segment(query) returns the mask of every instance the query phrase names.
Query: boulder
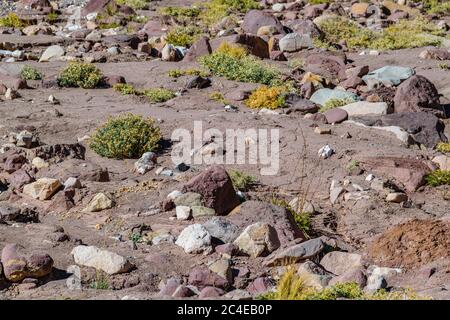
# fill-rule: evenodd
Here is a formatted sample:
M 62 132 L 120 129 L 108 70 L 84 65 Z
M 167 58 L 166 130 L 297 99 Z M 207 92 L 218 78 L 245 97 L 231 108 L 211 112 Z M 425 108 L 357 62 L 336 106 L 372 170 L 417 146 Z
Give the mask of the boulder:
M 39 62 L 46 62 L 58 60 L 63 56 L 64 56 L 65 52 L 64 48 L 58 45 L 53 45 L 49 47 L 42 53 L 42 54 L 39 60 Z
M 199 288 L 209 287 L 208 286 L 224 289 L 229 288 L 230 284 L 228 280 L 220 276 L 216 273 L 210 270 L 205 266 L 201 266 L 193 268 L 189 274 L 188 283 Z
M 228 216 L 228 220 L 240 228 L 241 232 L 249 225 L 259 222 L 266 223 L 274 227 L 277 232 L 278 239 L 280 240 L 281 246 L 285 246 L 290 242 L 296 239 L 304 239 L 303 232 L 299 229 L 292 216 L 286 209 L 269 203 L 257 201 L 246 201 Z
M 101 249 L 97 247 L 93 246 L 76 246 L 71 253 L 73 256 L 75 263 L 83 266 L 90 267 L 103 271 L 110 275 L 122 273 L 125 273 L 131 270 L 133 266 L 127 259 L 113 252 Z
M 188 62 L 195 62 L 199 57 L 211 54 L 212 53 L 212 49 L 209 40 L 209 38 L 205 36 L 202 36 L 192 45 L 186 53 L 184 57 L 183 61 Z
M 389 109 L 387 103 L 383 102 L 375 103 L 364 101 L 359 101 L 344 106 L 339 108 L 346 111 L 349 117 L 356 116 L 366 115 L 370 114 L 381 115 L 386 115 Z
M 226 244 L 227 243 L 231 243 L 237 238 L 239 229 L 238 227 L 226 219 L 219 217 L 214 217 L 203 224 L 204 228 L 208 231 L 211 236 L 213 241 L 215 241 Z
M 270 225 L 266 223 L 258 222 L 247 227 L 239 236 L 233 243 L 239 248 L 239 251 L 250 256 L 254 258 L 267 255 L 277 249 L 280 245 L 276 230 Z
M 438 92 L 434 85 L 426 78 L 420 75 L 415 75 L 404 82 L 398 87 L 394 99 L 394 110 L 396 113 L 403 112 L 413 112 L 428 111 L 440 116 L 443 117 L 444 113 L 443 109 L 441 109 L 439 101 L 440 100 Z
M 219 216 L 227 213 L 237 206 L 241 202 L 235 191 L 231 180 L 228 174 L 222 166 L 215 165 L 210 167 L 195 177 L 185 184 L 182 191 L 185 192 L 193 192 L 201 194 L 204 206 L 214 209 Z
M 344 252 L 334 251 L 327 254 L 320 260 L 320 264 L 328 271 L 336 275 L 340 275 L 344 273 L 348 270 L 352 268 L 358 268 L 363 266 L 362 260 L 362 256 L 358 254 Z
M 315 103 L 319 105 L 324 106 L 328 101 L 332 99 L 349 100 L 356 101 L 358 100 L 358 96 L 356 94 L 349 92 L 337 89 L 332 89 L 325 88 L 317 90 L 311 97 L 310 100 Z
M 85 209 L 83 209 L 83 212 L 97 212 L 108 209 L 112 208 L 114 205 L 114 201 L 109 198 L 106 194 L 103 193 L 99 193 L 94 196 Z
M 332 108 L 334 109 L 327 110 L 324 114 L 325 117 L 328 123 L 331 124 L 340 123 L 348 119 L 348 114 L 344 109 L 336 108 Z
M 312 39 L 310 35 L 306 34 L 292 33 L 287 34 L 287 35 L 280 39 L 279 43 L 279 47 L 282 52 L 295 52 L 304 49 L 308 48 L 313 47 Z
M 42 200 L 47 200 L 51 198 L 62 186 L 59 180 L 55 179 L 47 178 L 41 178 L 34 182 L 26 185 L 23 188 L 23 193 L 35 199 Z
M 269 266 L 288 265 L 293 264 L 310 259 L 314 259 L 316 257 L 326 249 L 326 245 L 321 238 L 315 238 L 302 243 L 291 246 L 283 250 L 275 252 L 272 255 L 268 256 L 264 262 L 264 266 Z
M 409 78 L 415 74 L 415 72 L 412 68 L 406 67 L 390 66 L 386 66 L 375 70 L 362 77 L 362 78 L 368 85 L 369 82 L 376 83 L 381 83 L 387 86 L 399 85 L 403 81 Z
M 186 253 L 200 253 L 211 250 L 211 236 L 207 230 L 200 224 L 194 224 L 187 227 L 181 232 L 176 241 L 175 244 L 183 248 Z
M 258 57 L 265 59 L 270 57 L 269 50 L 269 46 L 267 42 L 262 38 L 258 36 L 251 34 L 240 34 L 217 38 L 211 41 L 211 46 L 213 50 L 217 49 L 222 43 L 226 42 L 232 44 L 237 44 L 246 48 L 249 53 Z
M 260 27 L 265 26 L 274 26 L 279 34 L 285 34 L 284 28 L 280 21 L 275 17 L 271 14 L 260 10 L 250 10 L 245 16 L 241 28 L 247 33 L 254 34 L 256 35 Z

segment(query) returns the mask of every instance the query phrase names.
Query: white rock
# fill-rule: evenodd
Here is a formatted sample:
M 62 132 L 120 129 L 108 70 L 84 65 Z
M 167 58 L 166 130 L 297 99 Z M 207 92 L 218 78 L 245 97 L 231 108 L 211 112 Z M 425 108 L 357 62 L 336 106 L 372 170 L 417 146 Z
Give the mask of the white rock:
M 437 164 L 438 164 L 440 169 L 443 170 L 450 170 L 450 157 L 445 155 L 440 155 L 438 156 L 434 157 L 432 161 Z
M 97 193 L 93 198 L 85 209 L 83 209 L 83 212 L 98 212 L 104 210 L 109 209 L 113 207 L 114 203 L 106 194 L 102 193 Z
M 64 48 L 58 45 L 52 45 L 45 50 L 41 56 L 39 62 L 46 62 L 50 61 L 57 60 L 62 57 L 65 53 Z
M 111 275 L 116 274 L 128 272 L 133 266 L 127 259 L 115 253 L 106 250 L 100 249 L 94 246 L 78 246 L 73 249 L 71 253 L 73 257 L 76 264 L 88 267 L 92 267 L 98 270 L 101 270 Z
M 360 101 L 353 103 L 341 107 L 339 108 L 345 110 L 348 114 L 348 116 L 354 116 L 374 114 L 377 115 L 384 115 L 388 113 L 388 107 L 387 103 L 383 102 L 378 103 L 374 103 L 363 101 Z
M 77 189 L 82 188 L 82 187 L 81 183 L 79 179 L 75 177 L 69 177 L 64 183 L 64 188 L 67 189 L 72 188 Z
M 258 257 L 262 255 L 266 255 L 270 253 L 279 248 L 280 244 L 277 232 L 272 226 L 266 223 L 258 222 L 245 228 L 244 230 L 233 243 L 238 247 L 240 251 L 254 258 Z
M 39 157 L 34 157 L 32 161 L 32 164 L 35 168 L 40 169 L 49 167 L 49 163 L 47 162 L 43 159 Z
M 155 153 L 151 152 L 145 152 L 141 157 L 134 165 L 136 172 L 143 175 L 144 174 L 153 169 L 155 165 L 157 157 Z
M 319 149 L 318 154 L 321 157 L 325 159 L 329 158 L 334 152 L 334 151 L 329 145 L 325 145 L 325 146 Z
M 181 232 L 176 241 L 175 244 L 183 248 L 186 253 L 200 253 L 211 250 L 211 237 L 208 231 L 200 224 L 194 224 L 187 227 Z
M 167 195 L 167 199 L 170 200 L 174 200 L 183 194 L 182 192 L 178 190 L 175 190 L 173 191 Z
M 177 206 L 176 209 L 176 215 L 178 220 L 188 220 L 191 216 L 191 208 L 187 206 Z
M 313 46 L 312 40 L 310 36 L 311 35 L 305 34 L 293 33 L 289 33 L 281 39 L 280 38 L 279 44 L 280 50 L 284 52 L 293 52 L 298 51 L 302 49 L 309 48 Z
M 60 188 L 61 184 L 58 179 L 46 178 L 41 178 L 34 182 L 26 185 L 23 188 L 23 193 L 30 196 L 35 199 L 43 200 L 47 200 L 51 198 Z

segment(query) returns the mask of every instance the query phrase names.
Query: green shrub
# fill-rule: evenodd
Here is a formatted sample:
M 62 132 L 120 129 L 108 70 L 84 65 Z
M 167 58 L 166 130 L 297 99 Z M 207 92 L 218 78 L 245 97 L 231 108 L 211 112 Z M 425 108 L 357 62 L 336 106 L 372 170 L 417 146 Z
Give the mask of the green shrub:
M 0 18 L 0 26 L 15 28 L 21 28 L 25 26 L 25 23 L 19 18 L 17 14 L 10 12 L 9 14 L 4 17 Z
M 115 22 L 110 22 L 112 23 L 100 23 L 98 24 L 98 28 L 101 30 L 109 29 L 113 29 L 117 28 L 121 26 L 119 23 Z
M 22 79 L 27 80 L 41 80 L 43 76 L 41 72 L 40 72 L 35 68 L 27 65 L 23 67 L 20 74 Z
M 156 150 L 161 139 L 162 138 L 159 127 L 155 125 L 155 121 L 151 118 L 144 119 L 143 117 L 131 114 L 125 114 L 110 119 L 98 129 L 90 140 L 90 148 L 103 157 L 119 159 L 132 158 L 140 158 L 144 153 Z
M 329 100 L 320 108 L 319 112 L 325 112 L 331 109 L 344 106 L 351 103 L 355 102 L 355 100 L 351 98 L 341 99 L 333 98 Z
M 234 170 L 229 172 L 229 175 L 236 190 L 245 191 L 246 191 L 259 180 L 255 177 L 247 174 L 241 171 Z
M 123 95 L 133 95 L 137 94 L 138 91 L 131 85 L 129 84 L 118 83 L 113 86 L 113 88 L 116 92 L 117 91 Z
M 444 153 L 450 153 L 450 142 L 441 142 L 437 144 L 436 149 L 438 151 Z
M 95 88 L 100 82 L 102 78 L 101 71 L 92 64 L 86 63 L 70 63 L 69 66 L 64 69 L 59 76 L 57 80 L 59 85 L 63 87 L 79 87 L 87 89 L 88 88 Z
M 202 32 L 198 27 L 192 26 L 182 27 L 184 26 L 177 26 L 168 32 L 166 36 L 166 42 L 176 46 L 180 46 L 187 47 L 193 44 Z
M 215 51 L 210 55 L 204 56 L 199 59 L 201 65 L 209 69 L 211 73 L 217 76 L 222 76 L 229 80 L 232 80 L 244 82 L 259 83 L 267 85 L 275 85 L 280 84 L 280 71 L 265 65 L 254 57 L 246 54 L 239 57 L 220 49 Z
M 140 10 L 148 8 L 148 5 L 151 0 L 115 0 L 117 4 L 122 5 L 126 5 L 136 10 Z
M 262 86 L 253 92 L 245 102 L 245 103 L 249 108 L 258 109 L 264 108 L 271 109 L 276 109 L 284 107 L 285 103 L 285 94 L 286 92 L 284 88 L 280 87 L 272 87 Z
M 195 18 L 199 16 L 201 12 L 201 9 L 197 7 L 176 7 L 170 6 L 168 7 L 163 7 L 158 9 L 158 10 L 160 14 L 174 17 L 179 18 Z
M 319 27 L 325 34 L 325 40 L 321 43 L 327 46 L 327 43 L 337 43 L 344 40 L 348 48 L 367 48 L 381 50 L 394 50 L 398 49 L 419 47 L 431 45 L 439 45 L 441 41 L 429 35 L 444 36 L 445 32 L 432 23 L 420 17 L 413 20 L 401 20 L 379 32 L 374 31 L 360 26 L 355 22 L 342 17 L 334 17 L 325 20 L 319 23 Z
M 203 9 L 199 17 L 206 25 L 210 25 L 216 23 L 225 17 L 233 13 L 245 13 L 250 10 L 255 9 L 259 9 L 260 7 L 259 3 L 254 0 L 211 0 L 211 1 L 204 3 L 199 4 Z
M 364 300 L 413 300 L 428 299 L 424 297 L 419 297 L 416 293 L 411 290 L 404 290 L 393 292 L 388 292 L 384 290 L 379 290 L 374 293 L 367 293 L 361 290 L 358 284 L 354 282 L 345 283 L 341 283 L 318 290 L 309 285 L 307 276 L 299 275 L 294 267 L 289 267 L 278 282 L 275 292 L 269 292 L 258 297 L 260 300 L 334 300 L 341 299 Z
M 59 16 L 58 13 L 54 12 L 51 12 L 47 14 L 46 20 L 51 23 L 53 23 L 59 20 Z
M 438 186 L 445 185 L 450 185 L 450 170 L 435 170 L 426 176 L 426 181 L 428 185 L 436 187 Z
M 90 283 L 90 287 L 91 289 L 100 290 L 105 290 L 109 289 L 109 279 L 106 273 L 97 270 L 95 280 L 94 280 Z
M 227 105 L 232 104 L 227 100 L 226 100 L 222 93 L 215 91 L 217 92 L 212 92 L 209 96 L 209 98 L 222 104 Z
M 187 69 L 183 70 L 177 69 L 173 69 L 175 70 L 170 70 L 168 74 L 169 77 L 178 78 L 182 76 L 187 76 L 185 75 L 193 76 L 197 76 L 206 77 L 210 75 L 208 72 L 202 70 L 196 69 Z
M 141 94 L 145 96 L 153 103 L 160 103 L 165 102 L 177 96 L 176 95 L 173 91 L 167 89 L 161 88 L 154 88 L 152 89 L 147 89 L 142 91 Z

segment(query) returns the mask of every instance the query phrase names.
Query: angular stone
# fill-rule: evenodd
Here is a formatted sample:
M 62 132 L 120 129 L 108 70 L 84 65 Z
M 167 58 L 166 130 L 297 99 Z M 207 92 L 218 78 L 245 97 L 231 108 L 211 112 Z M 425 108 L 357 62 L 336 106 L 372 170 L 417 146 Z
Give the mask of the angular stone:
M 294 264 L 298 262 L 304 261 L 308 259 L 312 259 L 322 252 L 326 247 L 326 245 L 321 238 L 316 238 L 304 242 L 299 244 L 294 245 L 273 254 L 267 258 L 264 262 L 264 266 L 270 266 L 285 265 Z
M 260 10 L 250 10 L 245 16 L 241 28 L 247 33 L 254 34 L 256 35 L 260 27 L 265 26 L 274 26 L 280 34 L 285 34 L 284 28 L 280 21 L 270 13 L 264 12 Z
M 327 254 L 321 259 L 320 264 L 328 271 L 336 275 L 340 275 L 344 273 L 348 270 L 352 268 L 358 268 L 363 266 L 362 260 L 362 256 L 358 254 L 344 252 L 334 251 Z
M 354 95 L 356 94 L 345 91 L 336 89 L 330 89 L 326 88 L 324 89 L 320 89 L 314 93 L 310 99 L 313 102 L 319 105 L 324 106 L 329 100 L 334 99 L 347 100 L 357 101 L 358 99 L 357 95 Z
M 191 207 L 192 211 L 192 215 L 195 219 L 196 218 L 204 216 L 215 216 L 216 214 L 214 210 L 214 209 L 209 208 L 202 206 L 193 206 Z
M 177 220 L 188 220 L 191 216 L 191 208 L 187 206 L 177 206 L 176 208 L 176 212 Z
M 239 230 L 237 226 L 227 220 L 223 218 L 216 217 L 209 220 L 203 224 L 205 228 L 210 234 L 213 240 L 217 240 L 222 243 L 230 243 L 234 241 L 238 235 Z
M 62 186 L 59 180 L 55 179 L 47 178 L 42 178 L 32 183 L 25 185 L 23 189 L 23 193 L 36 199 L 41 200 L 47 200 L 51 198 Z
M 261 256 L 264 256 L 279 248 L 280 244 L 277 234 L 276 230 L 272 226 L 268 224 L 259 222 L 251 225 L 246 228 L 241 234 L 233 243 L 238 247 L 240 252 L 244 253 L 254 258 Z
M 114 274 L 125 273 L 131 270 L 133 266 L 127 259 L 113 252 L 107 251 L 94 246 L 76 246 L 71 253 L 73 256 L 75 263 L 84 266 L 88 267 L 92 267 L 98 270 L 102 270 L 108 274 L 113 275 Z
M 344 109 L 336 108 L 332 108 L 334 109 L 327 110 L 324 114 L 326 118 L 327 122 L 331 124 L 340 123 L 348 119 L 348 115 L 346 111 Z
M 83 209 L 83 212 L 97 212 L 108 209 L 112 208 L 114 206 L 114 202 L 107 195 L 103 193 L 99 193 L 94 196 L 85 209 Z
M 384 102 L 374 103 L 363 101 L 359 101 L 338 108 L 345 110 L 347 113 L 349 117 L 356 116 L 366 115 L 371 114 L 382 115 L 386 115 L 388 112 L 388 107 L 387 103 Z
M 312 40 L 310 36 L 306 34 L 291 33 L 284 36 L 281 40 L 280 38 L 279 44 L 280 50 L 284 52 L 295 52 L 303 49 L 312 47 L 313 45 Z
M 211 249 L 211 236 L 207 230 L 200 224 L 194 224 L 187 227 L 181 232 L 176 241 L 175 244 L 183 248 L 186 253 L 201 253 L 207 251 Z

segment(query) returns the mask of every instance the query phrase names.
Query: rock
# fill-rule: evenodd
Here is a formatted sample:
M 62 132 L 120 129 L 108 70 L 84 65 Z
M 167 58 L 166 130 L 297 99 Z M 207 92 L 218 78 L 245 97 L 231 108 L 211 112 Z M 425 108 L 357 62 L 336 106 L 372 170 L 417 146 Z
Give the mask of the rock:
M 328 145 L 326 145 L 324 146 L 318 150 L 318 155 L 323 158 L 326 159 L 330 157 L 334 154 L 334 150 Z
M 307 34 L 289 33 L 281 39 L 280 38 L 279 44 L 280 50 L 284 52 L 294 52 L 307 48 L 313 47 L 313 45 L 311 37 Z
M 135 161 L 134 167 L 136 171 L 137 172 L 142 175 L 153 169 L 157 161 L 157 157 L 155 153 L 151 152 L 147 152 L 142 155 L 142 156 L 136 163 Z
M 274 288 L 275 284 L 273 280 L 268 277 L 258 277 L 246 288 L 246 292 L 247 291 L 253 295 L 259 295 L 268 291 Z
M 23 189 L 23 193 L 35 199 L 42 200 L 47 200 L 51 198 L 62 186 L 59 180 L 55 179 L 47 178 L 41 178 L 34 182 L 29 184 L 25 185 Z
M 327 128 L 316 127 L 314 130 L 314 132 L 322 135 L 329 134 L 331 134 L 331 129 Z
M 212 51 L 211 46 L 209 42 L 209 38 L 205 36 L 202 36 L 192 45 L 186 53 L 184 57 L 183 61 L 190 62 L 196 61 L 196 60 L 202 56 L 208 55 L 212 53 Z
M 176 208 L 176 212 L 177 220 L 189 220 L 189 219 L 191 216 L 191 208 L 187 206 L 177 206 Z
M 434 85 L 426 78 L 420 75 L 415 75 L 404 82 L 398 87 L 394 99 L 394 111 L 398 113 L 401 112 L 413 112 L 428 111 L 440 116 L 443 117 L 444 111 L 440 109 L 439 96 L 438 92 Z
M 225 298 L 231 300 L 252 300 L 252 296 L 250 293 L 245 290 L 240 289 L 236 289 L 229 292 L 224 295 Z
M 308 259 L 312 259 L 322 252 L 326 247 L 326 245 L 321 238 L 316 238 L 304 242 L 299 244 L 294 245 L 275 253 L 265 259 L 264 264 L 266 266 L 271 266 L 295 264 L 295 263 L 307 260 Z
M 185 192 L 193 192 L 201 194 L 204 206 L 209 208 L 213 208 L 218 215 L 222 215 L 227 213 L 237 206 L 241 202 L 235 191 L 231 180 L 228 174 L 222 166 L 211 166 L 196 177 L 192 178 L 189 182 L 185 184 L 182 191 Z
M 292 109 L 292 111 L 296 112 L 300 112 L 302 114 L 310 113 L 314 113 L 318 111 L 320 107 L 316 104 L 308 100 L 302 98 L 298 95 L 294 94 L 287 94 L 285 98 L 285 102 L 286 106 Z
M 277 234 L 276 230 L 270 225 L 265 223 L 256 223 L 249 226 L 243 231 L 233 243 L 239 248 L 239 251 L 250 256 L 254 258 L 267 255 L 273 251 L 279 248 L 280 244 Z
M 34 180 L 27 171 L 23 169 L 19 169 L 10 175 L 8 179 L 10 189 L 14 189 L 18 190 L 24 186 L 25 185 L 32 183 Z
M 431 160 L 435 163 L 438 164 L 438 165 L 441 170 L 450 171 L 450 157 L 445 155 L 440 155 L 435 157 Z
M 307 285 L 312 287 L 318 290 L 321 290 L 326 287 L 332 278 L 332 275 L 319 265 L 309 260 L 307 260 L 299 266 L 297 270 L 297 274 L 301 277 L 305 279 Z M 282 268 L 284 273 L 285 268 Z
M 191 79 L 190 79 L 186 85 L 186 89 L 193 89 L 195 88 L 199 89 L 203 89 L 209 87 L 211 84 L 211 79 L 209 78 L 205 78 L 200 76 L 196 76 Z
M 215 216 L 216 214 L 214 210 L 214 209 L 209 208 L 202 206 L 193 206 L 191 207 L 192 211 L 192 215 L 195 219 L 196 218 L 204 216 Z
M 338 108 L 345 110 L 349 117 L 356 116 L 366 115 L 370 114 L 381 115 L 386 115 L 388 112 L 388 105 L 384 102 L 374 103 L 363 101 L 359 101 Z
M 85 17 L 92 13 L 101 13 L 108 9 L 109 10 L 113 11 L 117 11 L 118 10 L 118 6 L 114 0 L 89 0 L 83 8 L 81 12 L 81 17 Z
M 368 73 L 367 75 L 362 77 L 362 78 L 368 85 L 369 81 L 383 84 L 387 86 L 398 85 L 403 81 L 411 77 L 416 72 L 412 68 L 406 67 L 390 66 L 386 66 Z
M 184 298 L 191 297 L 195 295 L 195 292 L 190 288 L 184 285 L 181 285 L 177 287 L 175 291 L 172 295 L 172 297 L 179 298 Z
M 32 133 L 26 130 L 24 130 L 17 134 L 15 138 L 16 140 L 16 146 L 21 147 L 29 149 L 35 147 L 39 145 L 39 139 Z
M 211 250 L 211 236 L 207 230 L 200 224 L 194 224 L 185 228 L 179 235 L 175 244 L 183 248 L 186 253 L 200 253 Z
M 102 270 L 108 274 L 112 275 L 114 274 L 125 273 L 131 270 L 133 266 L 127 259 L 113 252 L 101 249 L 94 246 L 76 246 L 71 253 L 73 257 L 76 264 L 88 267 L 92 267 L 98 270 Z
M 315 209 L 312 203 L 309 201 L 301 199 L 298 197 L 294 197 L 289 203 L 290 208 L 296 212 L 300 212 L 304 213 L 313 214 L 315 213 Z
M 78 189 L 82 188 L 82 184 L 81 184 L 80 180 L 74 177 L 69 177 L 64 183 L 64 187 L 65 191 L 67 189 L 73 188 L 74 189 Z
M 25 207 L 18 208 L 7 204 L 2 204 L 4 205 L 0 205 L 0 223 L 17 222 L 25 223 L 34 222 L 39 222 L 39 215 L 36 211 L 31 208 Z
M 450 60 L 450 51 L 448 51 L 444 49 L 427 49 L 425 50 L 419 54 L 419 57 L 422 59 L 427 59 L 446 60 Z
M 257 34 L 257 36 L 261 36 L 259 37 L 266 36 L 272 36 L 278 34 L 278 31 L 276 27 L 272 25 L 268 26 L 262 26 L 258 29 Z
M 356 267 L 347 270 L 339 276 L 335 277 L 330 280 L 329 285 L 333 286 L 337 284 L 343 284 L 351 282 L 354 282 L 358 284 L 361 289 L 362 289 L 366 286 L 367 282 L 367 277 L 363 268 L 360 268 Z
M 187 192 L 180 195 L 173 199 L 175 205 L 178 206 L 188 206 L 186 207 L 201 206 L 202 204 L 202 196 L 198 193 L 191 192 Z
M 405 202 L 408 200 L 408 196 L 406 194 L 402 193 L 389 193 L 386 197 L 386 201 L 389 202 L 398 203 Z
M 199 267 L 195 267 L 189 274 L 188 283 L 199 288 L 209 287 L 207 286 L 223 289 L 229 288 L 230 284 L 227 279 L 224 278 L 213 272 L 203 265 Z
M 348 270 L 352 268 L 359 268 L 363 266 L 362 260 L 362 256 L 358 254 L 344 252 L 334 251 L 327 254 L 321 259 L 320 264 L 328 271 L 336 275 L 340 275 L 344 273 Z
M 7 88 L 11 88 L 15 90 L 24 89 L 26 89 L 28 87 L 26 81 L 18 77 L 16 77 L 0 74 L 0 84 L 5 86 Z
M 321 39 L 324 37 L 324 33 L 310 20 L 302 19 L 296 19 L 288 22 L 288 26 L 295 32 L 299 34 L 309 35 L 310 38 L 316 38 L 314 37 Z
M 228 280 L 231 284 L 233 279 L 233 278 L 231 266 L 231 260 L 227 259 L 220 259 L 208 265 L 208 267 L 211 271 L 217 274 L 223 278 Z
M 329 100 L 334 99 L 357 101 L 358 99 L 357 95 L 353 93 L 341 90 L 335 89 L 330 89 L 326 88 L 324 89 L 320 89 L 315 92 L 311 97 L 310 100 L 315 103 L 319 105 L 324 106 Z
M 49 160 L 51 159 L 55 160 L 76 159 L 85 160 L 85 152 L 86 150 L 84 146 L 78 143 L 74 144 L 62 144 L 46 145 L 40 146 L 32 150 L 32 153 L 35 157 L 39 157 L 45 160 Z
M 387 282 L 382 275 L 370 275 L 367 280 L 367 283 L 365 289 L 371 291 L 376 291 L 387 287 Z
M 203 224 L 204 228 L 208 231 L 211 236 L 213 241 L 215 240 L 221 243 L 231 243 L 237 238 L 239 229 L 238 227 L 227 220 L 219 217 L 216 217 L 209 220 Z
M 310 54 L 304 59 L 305 71 L 318 75 L 330 81 L 334 84 L 337 84 L 341 81 L 347 78 L 346 71 L 346 58 L 345 54 L 339 54 L 328 52 L 315 52 Z
M 83 212 L 97 212 L 108 209 L 112 208 L 114 206 L 114 202 L 107 195 L 103 193 L 99 193 L 94 196 L 85 209 L 83 209 Z
M 340 123 L 348 119 L 348 114 L 344 109 L 338 108 L 332 108 L 334 109 L 327 110 L 324 114 L 326 118 L 327 122 L 331 124 Z
M 158 295 L 161 296 L 172 296 L 180 285 L 181 285 L 181 280 L 176 278 L 169 278 L 166 283 L 161 289 Z
M 26 278 L 41 278 L 51 273 L 53 266 L 53 259 L 47 254 L 33 254 L 27 258 L 20 256 L 18 252 L 18 248 L 16 244 L 6 244 L 2 251 L 1 258 L 1 262 L 3 266 L 3 271 L 6 279 L 12 282 L 20 282 Z
M 284 28 L 280 21 L 275 17 L 269 13 L 258 10 L 251 10 L 245 15 L 242 25 L 241 23 L 241 28 L 247 33 L 254 34 L 256 35 L 260 27 L 265 26 L 271 26 L 275 27 L 279 34 L 285 34 Z
M 369 3 L 354 3 L 351 7 L 351 11 L 352 15 L 359 16 L 366 16 L 367 10 L 369 7 Z
M 425 177 L 433 168 L 432 164 L 422 160 L 410 158 L 390 157 L 385 157 L 382 156 L 378 157 L 367 157 L 359 159 L 358 160 L 361 166 L 374 173 L 380 175 L 384 175 L 389 178 L 393 178 L 405 186 L 406 192 L 414 192 L 418 188 L 425 183 Z
M 38 169 L 47 168 L 49 165 L 50 164 L 43 159 L 39 157 L 35 157 L 34 159 L 33 157 L 32 164 L 33 166 Z
M 46 62 L 58 60 L 63 56 L 64 56 L 65 52 L 64 48 L 58 45 L 53 45 L 49 47 L 44 51 L 39 60 L 39 62 Z
M 269 203 L 254 201 L 247 201 L 235 210 L 227 217 L 229 221 L 236 225 L 241 231 L 251 224 L 260 223 L 265 223 L 271 225 L 276 229 L 278 238 L 283 247 L 292 241 L 298 239 L 304 239 L 303 232 L 299 229 L 292 216 L 286 209 Z

